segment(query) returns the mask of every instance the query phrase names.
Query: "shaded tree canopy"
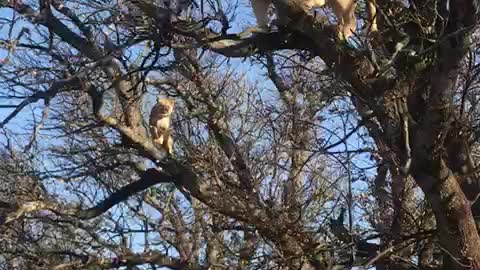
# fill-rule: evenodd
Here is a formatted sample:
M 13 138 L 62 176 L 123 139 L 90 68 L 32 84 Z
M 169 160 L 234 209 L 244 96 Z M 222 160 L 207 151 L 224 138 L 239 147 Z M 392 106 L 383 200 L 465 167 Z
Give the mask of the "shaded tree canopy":
M 245 269 L 480 269 L 480 237 L 476 220 L 480 219 L 478 164 L 479 108 L 478 20 L 480 3 L 472 0 L 376 1 L 379 33 L 369 33 L 364 1 L 358 1 L 356 12 L 361 28 L 356 35 L 357 49 L 337 39 L 331 10 L 303 11 L 297 0 L 273 1 L 279 16 L 271 30 L 252 33 L 253 18 L 248 1 L 201 1 L 186 7 L 185 2 L 145 0 L 2 0 L 0 10 L 0 269 Z M 148 116 L 157 96 L 175 99 L 171 129 L 174 145 L 171 157 L 153 143 L 148 125 Z

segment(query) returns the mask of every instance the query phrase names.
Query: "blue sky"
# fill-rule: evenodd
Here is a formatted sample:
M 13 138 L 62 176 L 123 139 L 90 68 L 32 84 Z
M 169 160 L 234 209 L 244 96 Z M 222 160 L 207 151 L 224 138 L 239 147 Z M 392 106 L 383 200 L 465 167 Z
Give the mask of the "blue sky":
M 253 82 L 258 81 L 263 88 L 273 89 L 273 85 L 270 81 L 266 81 L 264 76 L 265 70 L 257 66 L 253 66 L 249 60 L 244 61 L 243 59 L 231 59 L 230 63 L 236 70 L 246 72 L 248 75 L 248 79 Z M 230 33 L 238 32 L 246 27 L 254 24 L 254 20 L 247 1 L 242 1 L 238 10 L 236 19 L 232 25 L 232 29 L 230 29 Z M 23 112 L 18 115 L 12 122 L 8 124 L 8 129 L 15 131 L 26 131 L 24 125 L 26 119 L 31 120 L 31 115 L 32 109 L 38 114 L 40 109 L 44 104 L 41 102 L 29 108 L 25 108 Z M 353 148 L 360 147 L 358 144 L 359 142 L 357 137 L 353 136 L 346 142 Z M 143 245 L 142 235 L 140 235 L 135 242 L 134 240 L 137 251 L 142 251 Z M 361 164 L 368 167 L 369 163 L 364 157 L 361 156 L 355 159 L 355 163 Z M 0 105 L 11 104 L 17 104 L 20 100 L 8 100 L 0 99 Z M 11 17 L 12 15 L 10 11 L 5 9 L 0 9 L 0 17 Z M 4 119 L 11 111 L 11 109 L 0 109 L 0 119 Z M 335 126 L 338 125 L 338 119 L 333 118 L 328 120 L 327 125 Z M 5 38 L 7 29 L 5 28 L 0 29 L 0 37 Z M 332 151 L 338 151 L 343 149 L 344 145 L 339 145 L 336 149 L 332 149 Z M 0 49 L 0 58 L 5 57 L 5 51 Z M 364 188 L 363 183 L 356 183 L 359 187 Z M 156 211 L 151 211 L 152 215 L 155 216 Z M 0 137 L 0 142 L 5 139 Z M 342 138 L 342 133 L 338 135 Z M 116 211 L 115 208 L 110 211 Z M 59 192 L 63 192 L 60 188 Z
M 274 89 L 273 84 L 268 80 L 266 80 L 264 75 L 266 71 L 257 65 L 253 66 L 250 60 L 238 59 L 230 59 L 229 64 L 235 69 L 240 72 L 242 71 L 247 73 L 249 82 L 259 82 L 259 87 L 267 89 Z M 230 30 L 231 33 L 240 31 L 241 30 L 256 23 L 250 9 L 248 0 L 242 0 L 236 13 L 237 14 Z M 26 121 L 31 121 L 32 109 L 37 115 L 42 112 L 39 110 L 43 107 L 43 103 L 40 102 L 27 108 L 8 124 L 8 128 L 14 131 L 26 131 L 24 125 Z M 353 136 L 347 141 L 351 148 L 360 148 L 358 137 Z M 328 128 L 332 128 L 339 124 L 339 118 L 330 118 L 325 123 Z M 367 167 L 371 165 L 365 157 L 355 158 L 355 163 L 360 164 L 365 167 Z M 0 17 L 6 17 L 11 18 L 12 14 L 10 10 L 0 9 Z M 10 109 L 0 109 L 0 119 L 4 119 L 12 110 Z M 17 104 L 20 100 L 8 100 L 0 99 L 0 104 Z M 4 37 L 8 28 L 0 29 L 0 37 Z M 332 151 L 339 151 L 343 150 L 344 145 L 339 145 L 336 149 L 332 149 Z M 149 99 L 146 106 L 147 107 L 151 106 L 153 100 Z M 0 50 L 0 57 L 6 54 L 4 50 Z M 339 133 L 338 140 L 343 136 Z M 270 91 L 261 91 L 266 93 L 270 93 Z M 224 7 L 228 6 L 223 1 Z M 5 138 L 0 138 L 1 140 Z

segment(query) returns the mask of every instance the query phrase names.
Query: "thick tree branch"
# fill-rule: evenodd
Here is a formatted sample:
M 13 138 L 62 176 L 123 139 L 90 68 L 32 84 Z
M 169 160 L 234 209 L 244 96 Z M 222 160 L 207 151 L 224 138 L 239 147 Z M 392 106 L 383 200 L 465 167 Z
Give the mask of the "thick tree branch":
M 44 201 L 36 201 L 28 202 L 24 204 L 16 206 L 2 201 L 0 207 L 13 210 L 9 216 L 8 223 L 28 213 L 37 212 L 41 210 L 50 210 L 56 214 L 76 217 L 82 219 L 90 219 L 98 216 L 104 213 L 114 206 L 125 201 L 132 196 L 153 186 L 160 183 L 173 183 L 178 187 L 185 187 L 195 196 L 201 198 L 203 197 L 198 187 L 187 184 L 192 181 L 196 181 L 193 174 L 186 172 L 186 168 L 172 162 L 166 165 L 170 170 L 171 174 L 152 168 L 147 170 L 142 174 L 140 179 L 123 187 L 119 190 L 113 193 L 104 200 L 95 206 L 85 210 L 74 208 L 63 207 L 54 202 Z
M 12 8 L 21 14 L 29 18 L 35 23 L 39 23 L 45 26 L 55 33 L 64 41 L 71 45 L 79 51 L 86 55 L 89 58 L 97 60 L 101 58 L 102 54 L 100 50 L 90 42 L 83 38 L 78 35 L 72 31 L 64 24 L 57 18 L 52 15 L 51 13 L 47 12 L 38 13 L 32 8 L 28 5 L 16 0 L 7 1 L 6 6 Z
M 140 180 L 136 181 L 125 186 L 120 189 L 112 194 L 103 201 L 95 206 L 91 208 L 86 210 L 82 210 L 77 213 L 77 217 L 81 219 L 90 219 L 98 216 L 104 213 L 114 206 L 126 200 L 130 197 L 155 185 L 161 183 L 175 183 L 176 178 L 159 171 L 156 169 L 147 169 L 143 174 Z

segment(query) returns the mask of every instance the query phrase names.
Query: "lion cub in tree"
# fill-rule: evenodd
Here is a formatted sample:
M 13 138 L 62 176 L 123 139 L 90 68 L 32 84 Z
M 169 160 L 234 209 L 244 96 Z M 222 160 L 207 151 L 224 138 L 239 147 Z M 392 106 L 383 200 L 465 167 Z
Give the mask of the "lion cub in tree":
M 356 0 L 299 0 L 298 2 L 302 4 L 302 8 L 306 11 L 316 8 L 330 7 L 338 20 L 337 31 L 338 38 L 341 40 L 350 39 L 356 30 L 356 18 L 355 16 Z M 262 29 L 268 29 L 268 10 L 273 0 L 251 0 L 252 9 L 257 21 L 257 26 Z M 375 0 L 365 0 L 367 9 L 368 20 L 370 21 L 370 33 L 377 32 L 376 11 Z
M 170 121 L 175 101 L 174 99 L 167 98 L 157 97 L 157 102 L 152 109 L 150 114 L 149 123 L 150 131 L 154 144 L 158 145 L 166 151 L 170 155 L 172 154 L 173 140 L 170 134 Z

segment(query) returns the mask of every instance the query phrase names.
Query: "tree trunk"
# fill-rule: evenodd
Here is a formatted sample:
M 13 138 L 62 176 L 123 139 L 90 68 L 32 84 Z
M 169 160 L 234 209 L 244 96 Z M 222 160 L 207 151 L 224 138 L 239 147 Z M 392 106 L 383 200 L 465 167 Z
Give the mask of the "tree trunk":
M 457 179 L 445 165 L 443 162 L 440 162 L 438 170 L 440 172 L 437 177 L 430 175 L 418 173 L 414 175 L 415 179 L 422 189 L 434 212 L 436 220 L 438 233 L 443 250 L 449 255 L 448 260 L 444 261 L 444 269 L 480 269 L 480 240 L 473 217 L 470 203 L 461 189 Z

